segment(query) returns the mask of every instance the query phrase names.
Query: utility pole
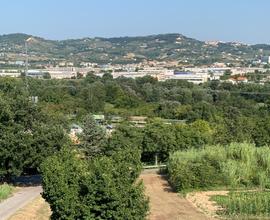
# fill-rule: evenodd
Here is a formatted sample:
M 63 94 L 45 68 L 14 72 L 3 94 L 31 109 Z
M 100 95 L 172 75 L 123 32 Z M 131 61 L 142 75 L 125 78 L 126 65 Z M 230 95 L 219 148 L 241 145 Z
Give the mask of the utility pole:
M 28 40 L 29 40 L 28 38 L 25 42 L 25 51 L 26 55 L 25 66 L 25 75 L 27 78 L 28 74 L 28 65 L 29 61 L 28 54 Z

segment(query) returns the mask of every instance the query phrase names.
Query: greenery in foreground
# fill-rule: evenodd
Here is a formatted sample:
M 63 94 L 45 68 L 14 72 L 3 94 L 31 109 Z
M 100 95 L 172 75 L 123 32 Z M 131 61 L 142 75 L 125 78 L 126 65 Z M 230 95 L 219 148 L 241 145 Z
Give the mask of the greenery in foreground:
M 11 194 L 13 190 L 13 187 L 9 185 L 5 184 L 1 185 L 0 186 L 0 201 L 5 199 L 9 197 Z
M 84 121 L 84 133 L 79 146 L 70 147 L 65 147 L 57 153 L 45 160 L 41 167 L 43 179 L 43 196 L 50 205 L 52 212 L 51 219 L 55 220 L 64 219 L 70 220 L 75 219 L 106 219 L 115 220 L 119 219 L 140 220 L 144 220 L 148 212 L 148 201 L 145 197 L 142 182 L 137 180 L 142 168 L 140 160 L 141 154 L 138 148 L 131 148 L 125 147 L 120 150 L 108 151 L 102 143 L 105 140 L 101 137 L 103 133 L 98 125 L 94 124 L 90 116 L 87 116 Z
M 253 192 L 231 192 L 226 196 L 213 196 L 212 199 L 217 202 L 218 205 L 222 207 L 222 210 L 219 211 L 219 214 L 232 217 L 243 218 L 251 218 L 253 217 L 258 219 L 261 218 L 266 217 L 270 217 L 270 192 L 268 191 L 255 191 Z
M 217 213 L 231 218 L 234 217 L 237 219 L 259 219 L 263 217 L 270 217 L 270 191 L 266 191 L 270 189 L 270 151 L 269 147 L 264 147 L 258 148 L 254 145 L 245 143 L 241 144 L 234 143 L 226 146 L 211 146 L 200 149 L 194 149 L 177 152 L 171 155 L 168 162 L 168 167 L 169 180 L 172 185 L 177 191 L 182 192 L 197 190 L 219 189 L 224 188 L 236 190 L 229 193 L 228 196 L 214 196 L 213 200 L 224 209 Z M 255 191 L 247 191 L 253 189 Z M 247 190 L 245 193 L 243 189 Z

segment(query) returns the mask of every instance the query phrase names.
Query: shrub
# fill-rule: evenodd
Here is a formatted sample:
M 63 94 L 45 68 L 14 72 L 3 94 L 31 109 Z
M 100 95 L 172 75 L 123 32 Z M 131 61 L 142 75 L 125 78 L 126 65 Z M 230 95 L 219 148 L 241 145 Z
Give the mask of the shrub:
M 218 159 L 214 155 L 208 154 L 198 154 L 196 150 L 193 150 L 185 152 L 178 152 L 171 156 L 168 165 L 168 169 L 170 178 L 168 178 L 177 191 L 193 189 L 212 187 L 217 186 L 224 182 L 226 182 L 226 178 L 221 171 L 221 166 Z
M 2 184 L 4 185 L 0 185 L 0 201 L 5 199 L 9 197 L 11 194 L 13 190 L 13 187 L 10 186 L 6 184 Z

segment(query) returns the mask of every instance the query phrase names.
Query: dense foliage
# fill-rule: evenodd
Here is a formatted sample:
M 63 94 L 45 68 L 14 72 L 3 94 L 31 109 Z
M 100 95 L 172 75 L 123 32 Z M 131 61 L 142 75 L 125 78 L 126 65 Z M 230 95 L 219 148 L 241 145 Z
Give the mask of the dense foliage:
M 270 149 L 266 147 L 257 148 L 253 145 L 249 144 L 231 144 L 225 147 L 221 146 L 206 147 L 198 150 L 191 150 L 173 153 L 170 158 L 168 164 L 168 170 L 170 183 L 174 186 L 177 191 L 181 191 L 197 189 L 207 189 L 215 187 L 222 187 L 227 186 L 235 188 L 244 187 L 259 187 L 263 189 L 270 189 Z
M 110 156 L 103 156 L 94 158 L 90 160 L 82 160 L 78 152 L 65 149 L 46 160 L 42 167 L 44 195 L 43 196 L 50 205 L 53 213 L 51 217 L 53 219 L 106 219 L 110 220 L 117 219 L 128 219 L 141 220 L 145 219 L 148 209 L 148 203 L 144 195 L 142 183 L 137 181 L 138 176 L 140 172 L 140 154 L 131 150 L 118 152 Z
M 62 125 L 57 123 L 57 117 L 48 115 L 41 108 L 31 101 L 29 99 L 29 94 L 25 89 L 20 80 L 5 80 L 7 81 L 1 80 L 0 85 L 0 179 L 3 177 L 9 178 L 14 175 L 20 175 L 26 173 L 37 173 L 39 166 L 46 157 L 60 150 L 63 145 L 68 142 Z
M 135 147 L 126 146 L 109 150 L 107 150 L 106 139 L 105 134 L 101 126 L 97 124 L 91 116 L 87 115 L 83 121 L 83 132 L 80 136 L 80 144 L 71 148 L 70 146 L 64 149 L 58 153 L 46 159 L 42 165 L 43 187 L 44 191 L 43 196 L 50 205 L 52 210 L 52 219 L 128 219 L 141 220 L 145 219 L 148 209 L 148 202 L 144 195 L 143 186 L 141 182 L 137 180 L 142 168 L 140 160 L 141 154 L 139 149 Z
M 269 151 L 267 147 L 255 148 L 270 145 L 270 85 L 240 84 L 234 85 L 226 83 L 212 82 L 197 86 L 184 81 L 171 80 L 162 82 L 148 76 L 136 79 L 119 78 L 114 80 L 109 73 L 100 78 L 89 73 L 86 78 L 75 80 L 43 80 L 27 78 L 16 79 L 0 78 L 0 176 L 8 177 L 21 174 L 38 173 L 41 166 L 43 178 L 44 192 L 43 196 L 50 203 L 54 219 L 124 219 L 124 213 L 131 219 L 144 219 L 147 212 L 147 205 L 141 184 L 136 181 L 141 169 L 141 160 L 146 163 L 153 163 L 157 157 L 160 163 L 168 161 L 169 180 L 178 191 L 221 186 L 240 187 L 238 186 L 269 188 Z M 70 144 L 66 136 L 72 123 L 80 123 L 84 132 L 79 138 L 79 145 Z M 102 128 L 92 119 L 91 114 L 104 114 L 106 119 Z M 145 116 L 145 123 L 140 127 L 130 120 L 131 116 Z M 113 133 L 105 133 L 104 129 L 109 123 L 113 124 Z M 121 118 L 122 122 L 114 124 L 113 117 Z M 229 144 L 233 142 L 238 143 L 246 142 L 251 144 Z M 205 147 L 208 145 L 214 145 L 217 147 Z M 37 103 L 33 97 L 38 96 Z

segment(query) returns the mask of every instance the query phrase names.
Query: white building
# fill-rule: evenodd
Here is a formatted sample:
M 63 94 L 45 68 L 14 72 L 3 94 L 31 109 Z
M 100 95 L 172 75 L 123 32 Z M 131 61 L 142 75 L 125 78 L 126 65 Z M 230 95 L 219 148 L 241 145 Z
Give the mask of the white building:
M 165 80 L 170 79 L 182 80 L 186 80 L 187 81 L 195 84 L 199 84 L 204 83 L 208 81 L 208 74 L 206 73 L 202 73 L 184 72 L 176 71 L 172 73 L 174 74 L 167 75 L 165 76 Z
M 52 79 L 60 79 L 76 77 L 77 73 L 75 68 L 71 67 L 55 67 L 51 68 L 47 68 L 45 71 L 49 73 Z
M 3 69 L 1 70 L 0 71 L 0 76 L 4 77 L 8 76 L 9 77 L 19 77 L 21 76 L 21 72 L 19 70 L 15 69 Z
M 43 78 L 44 74 L 44 72 L 40 70 L 28 70 L 26 74 L 26 76 L 36 78 Z
M 263 62 L 261 63 L 265 63 L 270 64 L 270 56 L 264 56 L 261 61 Z

